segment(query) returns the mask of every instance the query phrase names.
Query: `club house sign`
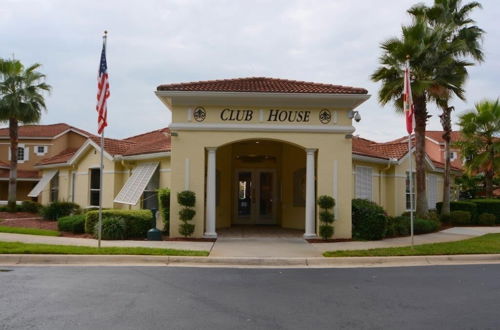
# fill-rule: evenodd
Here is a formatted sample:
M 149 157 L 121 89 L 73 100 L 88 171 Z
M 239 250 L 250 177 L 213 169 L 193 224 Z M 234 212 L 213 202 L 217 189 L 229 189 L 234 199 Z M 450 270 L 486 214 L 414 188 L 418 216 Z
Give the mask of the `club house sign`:
M 276 122 L 299 123 L 309 123 L 311 116 L 311 110 L 289 110 L 273 109 L 265 110 L 237 109 L 226 108 L 219 111 L 219 118 L 224 122 L 251 122 L 257 115 L 257 111 L 261 122 Z M 198 123 L 204 121 L 206 117 L 206 111 L 203 107 L 199 106 L 194 109 L 193 116 Z M 322 109 L 319 113 L 319 121 L 323 124 L 327 124 L 331 121 L 332 117 L 330 110 L 326 109 Z

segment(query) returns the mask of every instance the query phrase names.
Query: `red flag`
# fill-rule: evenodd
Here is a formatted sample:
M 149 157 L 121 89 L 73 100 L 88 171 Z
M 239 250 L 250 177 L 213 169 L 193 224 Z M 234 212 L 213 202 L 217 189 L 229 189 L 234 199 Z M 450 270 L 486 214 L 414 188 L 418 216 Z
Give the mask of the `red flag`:
M 414 106 L 412 98 L 411 86 L 410 75 L 409 61 L 407 61 L 404 76 L 404 84 L 403 95 L 404 109 L 406 122 L 406 126 L 408 134 L 412 134 L 414 130 L 415 125 L 414 110 Z
M 106 53 L 105 54 L 106 46 L 106 36 L 105 34 L 103 45 L 100 62 L 99 69 L 98 78 L 98 82 L 97 103 L 96 110 L 98 114 L 98 134 L 102 133 L 105 127 L 107 127 L 107 100 L 110 94 L 109 87 L 109 83 L 107 70 Z

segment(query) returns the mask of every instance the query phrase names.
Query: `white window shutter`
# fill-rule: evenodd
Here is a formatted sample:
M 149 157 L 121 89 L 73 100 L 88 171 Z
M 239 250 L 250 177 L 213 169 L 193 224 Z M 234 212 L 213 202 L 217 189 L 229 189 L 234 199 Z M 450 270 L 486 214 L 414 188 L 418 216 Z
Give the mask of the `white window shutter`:
M 123 187 L 115 198 L 114 202 L 125 204 L 134 205 L 139 201 L 140 196 L 141 196 L 159 164 L 159 162 L 155 162 L 153 163 L 146 163 L 137 165 L 133 170 L 131 175 Z

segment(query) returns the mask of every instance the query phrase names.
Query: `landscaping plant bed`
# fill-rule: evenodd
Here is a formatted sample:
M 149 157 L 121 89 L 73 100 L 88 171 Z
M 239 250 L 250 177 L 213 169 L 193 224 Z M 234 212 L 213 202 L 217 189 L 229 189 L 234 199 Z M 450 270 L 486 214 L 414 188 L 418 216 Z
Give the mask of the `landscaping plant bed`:
M 307 239 L 305 240 L 309 243 L 328 243 L 345 242 L 351 242 L 354 240 L 352 239 L 329 239 L 325 240 L 320 238 L 317 238 L 313 239 Z
M 0 222 L 0 226 L 16 227 L 25 228 L 33 228 L 40 229 L 53 230 L 57 231 L 58 230 L 56 221 L 51 221 L 43 220 L 40 218 L 36 219 L 32 218 L 18 218 L 14 219 L 4 220 Z
M 162 240 L 165 241 L 177 241 L 196 242 L 216 242 L 217 239 L 215 238 L 188 238 L 181 237 L 173 238 L 175 237 L 162 236 Z
M 0 212 L 0 219 L 8 220 L 19 219 L 42 219 L 39 214 L 35 213 L 25 212 Z

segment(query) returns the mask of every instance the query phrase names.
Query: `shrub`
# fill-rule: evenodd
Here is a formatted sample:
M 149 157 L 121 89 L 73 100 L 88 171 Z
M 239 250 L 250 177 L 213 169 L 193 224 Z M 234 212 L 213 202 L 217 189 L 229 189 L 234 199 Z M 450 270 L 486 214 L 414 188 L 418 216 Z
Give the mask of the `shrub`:
M 478 214 L 483 213 L 489 213 L 494 215 L 496 220 L 496 224 L 500 224 L 500 199 L 475 199 L 470 201 L 476 205 Z
M 126 232 L 126 224 L 123 218 L 116 216 L 110 216 L 112 217 L 103 218 L 102 225 L 101 238 L 105 240 L 121 240 L 125 238 Z M 94 237 L 98 239 L 98 232 L 99 230 L 98 225 L 96 222 L 94 230 Z
M 182 223 L 179 228 L 179 232 L 182 236 L 187 237 L 191 236 L 194 231 L 195 227 L 195 225 L 194 224 L 186 223 Z
M 182 191 L 177 194 L 177 198 L 178 202 L 183 208 L 179 212 L 179 216 L 182 223 L 179 229 L 179 233 L 185 237 L 190 237 L 193 233 L 195 228 L 195 224 L 189 224 L 188 221 L 191 221 L 194 217 L 197 212 L 190 207 L 194 207 L 196 200 L 196 196 L 194 192 L 190 191 Z
M 158 203 L 160 210 L 159 210 L 163 220 L 164 226 L 164 230 L 168 235 L 169 230 L 170 214 L 170 190 L 167 188 L 162 188 L 158 190 Z
M 431 219 L 427 219 L 418 218 L 414 219 L 414 234 L 422 234 L 434 232 L 440 229 L 440 223 L 437 221 Z
M 478 218 L 478 224 L 481 225 L 485 225 L 490 226 L 495 225 L 495 222 L 496 218 L 494 214 L 488 213 L 482 213 Z
M 451 214 L 444 214 L 440 216 L 440 221 L 443 223 L 447 223 L 445 224 L 451 223 Z
M 40 211 L 41 214 L 44 219 L 52 220 L 56 220 L 60 217 L 66 216 L 78 213 L 80 212 L 80 208 L 78 204 L 70 202 L 53 202 L 48 205 L 43 207 Z
M 188 208 L 184 208 L 180 210 L 179 213 L 180 220 L 185 221 L 187 221 L 192 220 L 196 213 L 195 210 Z
M 335 200 L 331 196 L 323 195 L 318 198 L 317 203 L 319 207 L 323 209 L 319 214 L 319 218 L 322 223 L 319 228 L 319 233 L 323 240 L 327 240 L 327 239 L 331 238 L 334 233 L 334 229 L 331 224 L 334 222 L 335 218 L 334 214 L 330 211 L 335 205 Z
M 102 210 L 103 220 L 110 217 L 119 217 L 123 219 L 125 223 L 125 238 L 145 238 L 148 230 L 151 228 L 152 216 L 150 210 L 129 210 L 109 209 L 109 210 Z M 98 211 L 94 210 L 95 211 L 90 211 L 85 214 L 85 233 L 94 234 L 95 225 L 98 221 Z
M 323 195 L 318 198 L 318 202 L 317 202 L 320 208 L 328 210 L 329 209 L 333 208 L 335 205 L 335 201 L 333 197 L 325 195 Z
M 334 233 L 334 227 L 330 225 L 326 224 L 322 224 L 321 226 L 320 224 L 319 230 L 320 236 L 325 240 L 326 240 L 332 237 Z
M 383 208 L 371 201 L 362 199 L 352 199 L 352 232 L 354 238 L 366 240 L 379 240 L 385 237 L 387 229 L 387 217 Z
M 471 213 L 467 211 L 458 210 L 456 211 L 452 211 L 450 214 L 453 226 L 454 225 L 469 225 L 473 224 L 472 221 Z
M 58 224 L 58 230 L 60 231 L 71 232 L 75 234 L 79 234 L 84 233 L 85 215 L 81 214 L 77 215 L 61 217 L 57 220 Z
M 468 201 L 453 201 L 451 202 L 450 203 L 450 211 L 467 211 L 471 214 L 472 220 L 476 219 L 477 215 L 477 207 L 475 203 Z M 441 214 L 442 204 L 442 202 L 437 202 L 436 207 L 438 214 Z
M 177 198 L 179 204 L 186 207 L 194 207 L 196 199 L 195 193 L 191 191 L 186 190 L 178 193 Z
M 21 211 L 24 212 L 38 213 L 42 207 L 42 206 L 40 203 L 32 201 L 23 201 L 20 206 Z

